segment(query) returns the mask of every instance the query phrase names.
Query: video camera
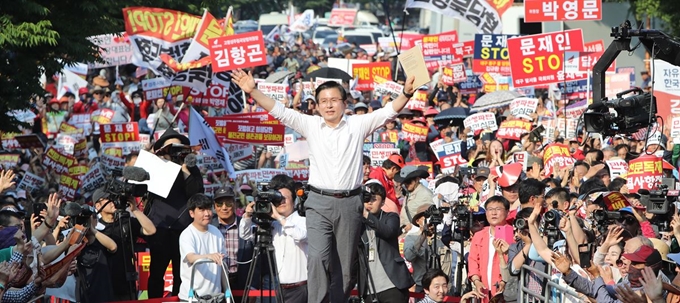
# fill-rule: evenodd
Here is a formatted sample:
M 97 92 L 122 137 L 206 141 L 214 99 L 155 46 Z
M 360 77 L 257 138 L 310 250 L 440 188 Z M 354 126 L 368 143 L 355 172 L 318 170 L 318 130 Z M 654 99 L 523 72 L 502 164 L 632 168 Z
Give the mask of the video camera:
M 104 191 L 110 195 L 110 201 L 115 204 L 116 209 L 123 210 L 127 208 L 127 197 L 141 197 L 147 193 L 148 189 L 147 184 L 138 184 L 130 183 L 126 180 L 139 181 L 138 182 L 149 180 L 149 175 L 143 168 L 135 167 L 126 167 L 122 169 L 113 169 L 110 180 L 106 183 Z M 122 176 L 125 180 L 125 181 L 118 180 Z
M 562 215 L 560 211 L 555 209 L 551 209 L 543 214 L 541 221 L 541 228 L 543 233 L 548 239 L 547 243 L 548 247 L 552 248 L 555 242 L 561 238 L 561 233 L 559 227 L 559 222 Z
M 434 205 L 431 205 L 425 212 L 424 214 L 425 218 L 429 219 L 428 224 L 430 226 L 436 226 L 442 223 L 444 214 L 449 212 L 450 211 L 450 207 L 442 207 L 438 208 Z
M 667 232 L 672 230 L 670 223 L 675 212 L 675 207 L 673 203 L 677 200 L 678 194 L 678 190 L 669 190 L 667 184 L 661 184 L 655 189 L 651 190 L 641 189 L 637 191 L 640 196 L 640 202 L 645 206 L 648 213 L 654 214 L 654 216 L 650 222 L 658 227 L 659 231 Z
M 68 224 L 70 229 L 77 225 L 81 225 L 84 227 L 90 227 L 91 223 L 91 219 L 95 212 L 90 206 L 86 205 L 82 206 L 74 202 L 66 202 L 60 211 L 60 215 L 65 217 L 67 216 L 71 218 Z
M 255 223 L 263 227 L 269 227 L 273 220 L 271 217 L 272 209 L 272 205 L 275 207 L 279 206 L 284 200 L 284 198 L 279 191 L 271 189 L 264 185 L 255 197 L 255 201 L 254 210 L 253 209 Z
M 619 134 L 632 134 L 643 128 L 650 126 L 656 118 L 657 110 L 655 97 L 639 88 L 634 88 L 616 94 L 616 99 L 612 100 L 605 98 L 599 102 L 595 102 L 589 106 L 587 112 L 583 115 L 585 130 L 588 132 L 600 133 L 604 136 L 613 136 Z M 635 93 L 635 95 L 623 98 L 623 96 L 631 93 Z M 610 108 L 614 110 L 615 114 L 610 112 Z

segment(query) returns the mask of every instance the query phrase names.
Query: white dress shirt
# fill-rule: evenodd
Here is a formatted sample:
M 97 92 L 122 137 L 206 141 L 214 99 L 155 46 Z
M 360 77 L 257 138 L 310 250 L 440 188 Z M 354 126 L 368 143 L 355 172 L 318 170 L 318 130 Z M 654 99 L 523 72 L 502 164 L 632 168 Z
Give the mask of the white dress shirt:
M 394 119 L 398 114 L 390 104 L 369 114 L 361 115 L 344 116 L 338 127 L 332 128 L 326 124 L 323 117 L 306 115 L 287 108 L 278 101 L 270 113 L 274 117 L 306 138 L 308 143 L 310 164 L 309 171 L 309 185 L 322 189 L 335 190 L 352 190 L 359 187 L 363 180 L 363 144 L 366 137 L 388 121 Z
M 272 242 L 275 249 L 275 256 L 280 284 L 290 284 L 307 281 L 307 241 L 306 218 L 299 216 L 298 212 L 294 212 L 285 219 L 285 227 L 278 221 L 272 222 Z M 253 239 L 254 236 L 253 231 L 252 219 L 243 217 L 239 225 L 239 236 L 246 241 Z M 264 256 L 265 251 L 261 251 L 261 256 Z

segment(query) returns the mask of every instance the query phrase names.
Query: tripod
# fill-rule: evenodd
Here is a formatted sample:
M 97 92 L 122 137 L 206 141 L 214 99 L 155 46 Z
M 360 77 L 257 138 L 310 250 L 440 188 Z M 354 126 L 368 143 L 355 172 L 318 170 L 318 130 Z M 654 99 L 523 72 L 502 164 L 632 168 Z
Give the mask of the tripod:
M 131 234 L 130 213 L 123 209 L 117 209 L 114 215 L 117 219 L 117 223 L 120 231 L 122 255 L 123 257 L 126 276 L 126 281 L 128 285 L 130 300 L 137 300 L 136 282 L 138 279 L 137 264 L 137 259 L 134 253 L 134 240 Z M 129 260 L 133 260 L 133 268 L 129 269 Z M 133 252 L 131 256 L 127 256 L 129 252 Z
M 373 279 L 369 265 L 369 261 L 365 251 L 370 248 L 370 243 L 364 243 L 362 239 L 359 245 L 359 250 L 358 248 L 359 256 L 360 268 L 362 267 L 365 269 L 366 273 L 367 284 L 370 290 L 368 293 L 372 295 L 371 298 L 372 298 L 371 303 L 379 303 L 377 296 L 377 292 L 375 287 L 375 283 Z M 361 302 L 364 302 L 363 297 L 364 293 L 362 288 L 359 294 Z M 378 260 L 374 260 L 374 262 L 380 262 L 379 258 Z M 374 259 L 378 257 L 374 256 Z
M 275 249 L 272 242 L 271 226 L 270 222 L 268 228 L 264 228 L 258 223 L 256 233 L 256 243 L 253 254 L 252 261 L 250 265 L 244 289 L 246 292 L 242 298 L 242 303 L 247 303 L 249 297 L 247 294 L 251 286 L 257 262 L 263 251 L 266 255 L 270 276 L 270 283 L 276 283 L 276 302 L 280 303 L 284 303 L 284 300 L 281 285 L 278 281 L 278 270 L 275 255 Z M 261 289 L 264 287 L 261 284 Z
M 431 243 L 429 243 L 431 253 L 428 257 L 428 269 L 441 269 L 441 260 L 437 247 L 438 236 L 435 228 L 433 239 L 432 237 Z M 429 230 L 429 228 L 425 230 Z

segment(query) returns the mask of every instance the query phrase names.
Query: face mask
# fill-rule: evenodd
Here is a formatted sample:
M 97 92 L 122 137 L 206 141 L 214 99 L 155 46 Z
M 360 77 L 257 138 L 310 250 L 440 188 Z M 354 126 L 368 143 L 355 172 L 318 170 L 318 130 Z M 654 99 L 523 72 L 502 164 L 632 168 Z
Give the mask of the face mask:
M 451 138 L 453 134 L 453 132 L 451 131 L 449 131 L 445 133 L 445 136 Z
M 133 101 L 135 105 L 139 105 L 141 103 L 142 99 L 140 98 L 133 98 Z
M 641 280 L 642 276 L 642 272 L 640 269 L 636 268 L 631 264 L 629 267 L 628 272 L 628 281 L 629 281 L 632 288 L 638 288 L 642 287 Z

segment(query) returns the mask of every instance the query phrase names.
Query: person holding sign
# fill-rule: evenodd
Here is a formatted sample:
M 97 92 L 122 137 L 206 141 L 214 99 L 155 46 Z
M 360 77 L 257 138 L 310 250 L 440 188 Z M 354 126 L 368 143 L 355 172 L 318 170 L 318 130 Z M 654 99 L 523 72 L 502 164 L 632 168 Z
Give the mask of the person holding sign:
M 415 77 L 411 76 L 407 79 L 402 94 L 388 105 L 369 114 L 358 116 L 346 116 L 347 102 L 347 93 L 341 85 L 335 82 L 325 82 L 316 88 L 315 97 L 321 117 L 305 115 L 288 108 L 257 90 L 252 74 L 239 69 L 233 72 L 232 79 L 244 92 L 250 94 L 257 103 L 285 125 L 292 128 L 306 138 L 310 148 L 310 162 L 309 183 L 311 192 L 305 204 L 307 219 L 315 224 L 308 226 L 308 289 L 315 290 L 309 292 L 308 303 L 316 303 L 324 301 L 339 302 L 346 302 L 354 285 L 354 275 L 352 266 L 356 260 L 358 244 L 360 239 L 363 207 L 361 183 L 363 179 L 362 154 L 364 139 L 386 122 L 395 118 L 415 92 Z M 331 273 L 330 267 L 335 268 Z

